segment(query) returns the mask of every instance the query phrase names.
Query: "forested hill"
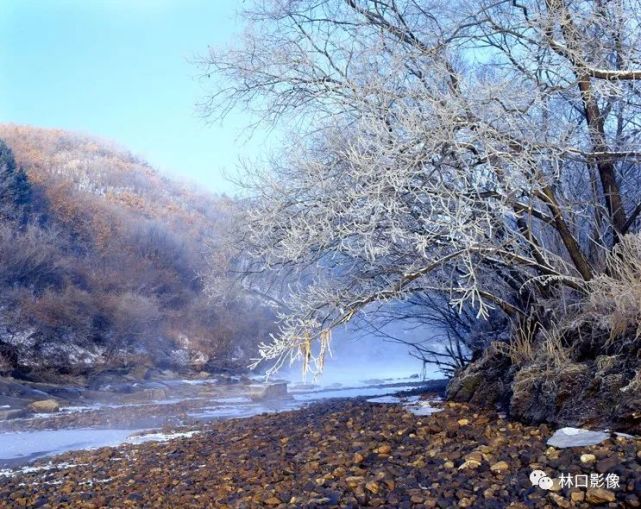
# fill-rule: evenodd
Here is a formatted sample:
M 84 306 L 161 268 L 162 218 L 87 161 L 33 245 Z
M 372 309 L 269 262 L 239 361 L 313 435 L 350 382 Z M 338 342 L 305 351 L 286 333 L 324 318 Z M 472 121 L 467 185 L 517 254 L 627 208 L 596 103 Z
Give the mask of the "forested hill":
M 200 276 L 205 270 L 205 247 L 227 216 L 233 203 L 230 199 L 203 194 L 164 177 L 139 158 L 114 145 L 93 138 L 56 130 L 1 124 L 0 131 L 0 372 L 25 373 L 48 370 L 76 372 L 103 366 L 151 364 L 168 367 L 217 368 L 235 360 L 242 362 L 252 355 L 256 338 L 272 323 L 266 311 L 246 309 L 242 302 L 213 308 L 204 295 Z

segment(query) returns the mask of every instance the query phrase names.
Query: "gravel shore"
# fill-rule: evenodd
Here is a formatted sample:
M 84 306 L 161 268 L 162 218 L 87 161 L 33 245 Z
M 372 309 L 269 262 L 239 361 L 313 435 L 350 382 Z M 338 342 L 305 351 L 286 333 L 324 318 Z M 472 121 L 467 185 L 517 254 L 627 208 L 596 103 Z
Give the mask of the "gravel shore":
M 66 454 L 36 463 L 30 471 L 0 476 L 0 507 L 83 508 L 164 507 L 168 508 L 335 507 L 444 508 L 467 507 L 509 508 L 538 507 L 640 507 L 641 486 L 641 440 L 628 437 L 613 437 L 598 445 L 567 449 L 548 448 L 546 441 L 553 432 L 546 425 L 528 426 L 503 419 L 495 412 L 464 404 L 437 403 L 443 410 L 430 416 L 415 416 L 400 405 L 372 403 L 360 399 L 316 403 L 307 409 L 204 424 L 189 429 L 196 432 L 165 442 L 154 442 Z M 531 484 L 530 473 L 538 468 L 554 479 L 562 475 L 617 475 L 619 487 L 561 487 L 556 479 L 550 491 Z

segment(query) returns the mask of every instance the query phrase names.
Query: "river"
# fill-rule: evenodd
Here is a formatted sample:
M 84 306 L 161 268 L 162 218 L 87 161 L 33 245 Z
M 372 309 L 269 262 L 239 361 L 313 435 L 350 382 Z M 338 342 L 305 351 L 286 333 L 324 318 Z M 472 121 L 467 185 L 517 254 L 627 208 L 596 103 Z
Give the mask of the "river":
M 223 384 L 215 379 L 193 380 L 169 380 L 153 386 L 166 386 L 165 397 L 146 401 L 137 401 L 126 398 L 118 402 L 93 401 L 83 405 L 64 407 L 57 414 L 37 414 L 28 418 L 5 421 L 0 433 L 0 472 L 7 473 L 36 459 L 68 451 L 155 440 L 166 440 L 179 435 L 195 423 L 221 419 L 249 417 L 257 414 L 298 409 L 327 398 L 379 397 L 419 387 L 423 384 L 415 376 L 384 379 L 317 385 L 288 381 L 287 396 L 257 400 L 251 396 L 265 384 L 256 379 L 250 384 Z

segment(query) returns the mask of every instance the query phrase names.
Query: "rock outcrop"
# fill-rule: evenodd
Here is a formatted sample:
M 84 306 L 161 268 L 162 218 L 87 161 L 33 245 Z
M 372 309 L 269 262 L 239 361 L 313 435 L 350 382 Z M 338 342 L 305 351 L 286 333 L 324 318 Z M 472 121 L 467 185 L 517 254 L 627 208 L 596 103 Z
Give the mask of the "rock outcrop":
M 447 397 L 454 401 L 475 403 L 487 406 L 497 405 L 508 411 L 511 417 L 530 423 L 546 422 L 568 426 L 608 427 L 633 433 L 641 433 L 641 367 L 637 358 L 626 354 L 597 356 L 592 359 L 574 359 L 553 364 L 542 362 L 536 359 L 517 365 L 511 362 L 510 357 L 496 348 L 489 348 L 481 358 L 457 373 L 450 382 L 447 389 Z
M 287 391 L 287 383 L 282 382 L 268 384 L 254 385 L 249 386 L 250 392 L 250 398 L 255 401 L 273 400 L 284 399 L 290 397 Z
M 29 405 L 29 409 L 37 413 L 54 413 L 60 411 L 60 404 L 56 400 L 50 399 L 45 400 L 41 400 L 33 402 Z

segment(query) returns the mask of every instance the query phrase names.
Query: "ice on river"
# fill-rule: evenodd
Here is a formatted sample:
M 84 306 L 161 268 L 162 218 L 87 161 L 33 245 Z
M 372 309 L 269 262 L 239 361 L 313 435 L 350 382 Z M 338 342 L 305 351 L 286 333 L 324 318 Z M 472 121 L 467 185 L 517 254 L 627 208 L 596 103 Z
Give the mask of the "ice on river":
M 371 398 L 366 401 L 371 403 L 388 404 L 402 404 L 406 410 L 417 416 L 428 416 L 441 411 L 443 409 L 432 406 L 433 400 L 429 401 L 420 399 L 420 396 L 401 397 L 393 396 L 383 396 L 381 397 Z
M 136 445 L 152 441 L 161 442 L 194 436 L 199 431 L 176 432 L 170 433 L 137 431 L 129 429 L 72 429 L 50 430 L 4 433 L 0 434 L 0 465 L 4 464 L 8 466 L 22 462 L 27 459 L 31 460 L 71 450 L 83 450 L 104 447 L 114 447 L 125 443 Z M 45 465 L 38 467 L 24 467 L 18 470 L 6 469 L 0 469 L 0 477 L 13 475 L 16 471 L 23 472 L 31 472 L 59 467 Z
M 383 396 L 381 397 L 371 398 L 366 401 L 372 403 L 391 404 L 396 404 L 401 403 L 402 400 L 400 398 L 393 396 Z
M 88 449 L 106 446 L 115 446 L 124 442 L 135 431 L 130 429 L 68 429 L 0 433 L 0 464 L 9 465 L 71 450 Z
M 180 433 L 166 435 L 156 432 L 162 422 L 146 423 L 139 422 L 133 425 L 134 429 L 104 429 L 100 427 L 94 428 L 39 430 L 0 433 L 0 467 L 17 467 L 35 459 L 68 451 L 106 447 L 114 447 L 125 443 L 136 444 L 152 440 L 166 440 L 189 436 L 188 434 Z M 290 398 L 256 402 L 247 396 L 236 393 L 222 394 L 207 398 L 200 396 L 193 400 L 199 403 L 187 413 L 190 418 L 202 421 L 253 416 L 262 413 L 271 413 L 302 408 L 314 402 L 334 398 L 370 397 L 379 402 L 399 400 L 393 394 L 402 391 L 416 388 L 418 380 L 414 378 L 401 381 L 397 378 L 387 385 L 368 386 L 364 385 L 336 387 L 335 383 L 328 386 L 308 386 L 307 390 L 302 386 L 296 391 L 290 391 Z M 70 413 L 117 408 L 128 405 L 109 405 L 101 403 L 95 403 L 87 406 L 68 409 L 60 413 Z M 417 397 L 403 397 L 403 403 L 415 406 L 420 404 Z M 151 403 L 138 403 L 137 406 L 143 406 Z M 170 411 L 164 417 L 173 416 Z M 424 413 L 427 409 L 418 409 Z
M 334 398 L 347 398 L 366 397 L 370 396 L 374 397 L 390 395 L 402 391 L 410 390 L 416 388 L 416 381 L 413 385 L 395 385 L 370 387 L 364 386 L 333 389 L 326 389 L 316 390 L 304 393 L 294 393 L 294 399 L 300 401 L 315 401 Z

